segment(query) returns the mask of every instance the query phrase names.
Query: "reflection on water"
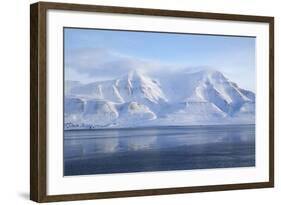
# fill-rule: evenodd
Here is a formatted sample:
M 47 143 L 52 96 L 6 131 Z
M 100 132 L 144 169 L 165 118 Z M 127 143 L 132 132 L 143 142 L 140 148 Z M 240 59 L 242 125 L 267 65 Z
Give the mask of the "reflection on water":
M 178 127 L 164 127 L 124 129 L 96 130 L 64 131 L 64 169 L 65 175 L 72 175 L 128 172 L 173 170 L 192 169 L 209 168 L 230 167 L 255 166 L 255 125 L 228 125 L 226 126 L 200 126 Z

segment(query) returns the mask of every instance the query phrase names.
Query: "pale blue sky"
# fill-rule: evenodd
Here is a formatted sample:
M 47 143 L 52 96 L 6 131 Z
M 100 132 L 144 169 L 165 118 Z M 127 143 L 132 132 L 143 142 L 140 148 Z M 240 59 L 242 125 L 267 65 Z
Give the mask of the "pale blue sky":
M 181 67 L 209 67 L 219 70 L 229 78 L 243 88 L 249 89 L 255 92 L 255 38 L 251 37 L 218 36 L 206 35 L 178 34 L 146 32 L 118 31 L 90 29 L 77 29 L 65 28 L 64 32 L 65 50 L 65 75 L 67 80 L 73 80 L 88 81 L 94 76 L 101 75 L 104 66 L 104 72 L 107 74 L 117 72 L 118 67 L 121 73 L 128 62 L 132 65 L 136 65 L 135 60 L 138 64 L 149 65 L 151 70 L 154 65 L 165 65 L 174 66 L 175 70 Z M 110 67 L 111 69 L 105 70 Z

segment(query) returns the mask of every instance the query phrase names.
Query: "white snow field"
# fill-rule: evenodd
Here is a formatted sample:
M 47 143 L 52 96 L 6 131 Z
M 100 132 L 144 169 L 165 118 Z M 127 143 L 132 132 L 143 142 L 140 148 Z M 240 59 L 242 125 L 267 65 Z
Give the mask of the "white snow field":
M 64 111 L 65 129 L 85 129 L 100 128 L 117 127 L 164 126 L 202 125 L 223 124 L 255 124 L 255 93 L 241 88 L 235 83 L 226 78 L 221 72 L 209 69 L 203 69 L 201 70 L 169 72 L 158 77 L 145 75 L 135 70 L 129 72 L 116 79 L 109 80 L 85 84 L 75 81 L 65 81 L 65 88 Z

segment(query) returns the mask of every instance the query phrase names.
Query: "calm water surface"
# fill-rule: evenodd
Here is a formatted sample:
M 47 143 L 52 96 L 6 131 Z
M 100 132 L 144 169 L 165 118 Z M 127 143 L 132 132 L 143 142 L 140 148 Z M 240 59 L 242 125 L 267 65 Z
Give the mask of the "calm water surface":
M 125 129 L 64 131 L 64 176 L 77 175 L 136 172 L 153 171 L 184 170 L 214 168 L 247 167 L 255 166 L 255 125 L 221 125 L 217 126 L 194 126 L 172 127 L 136 128 Z

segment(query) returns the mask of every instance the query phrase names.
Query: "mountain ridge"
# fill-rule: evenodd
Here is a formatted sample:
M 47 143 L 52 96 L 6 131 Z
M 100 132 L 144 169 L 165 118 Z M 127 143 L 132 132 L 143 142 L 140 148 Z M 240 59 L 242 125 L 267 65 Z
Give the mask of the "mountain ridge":
M 64 82 L 69 85 L 65 91 L 65 98 L 64 102 L 65 110 L 65 129 L 75 128 L 80 129 L 107 127 L 130 127 L 148 125 L 184 125 L 217 124 L 223 123 L 236 124 L 253 124 L 255 119 L 255 94 L 251 91 L 241 88 L 235 83 L 226 78 L 221 72 L 211 69 L 189 72 L 179 72 L 156 78 L 151 77 L 146 74 L 133 70 L 115 79 L 84 84 L 77 82 L 73 85 L 68 81 Z

